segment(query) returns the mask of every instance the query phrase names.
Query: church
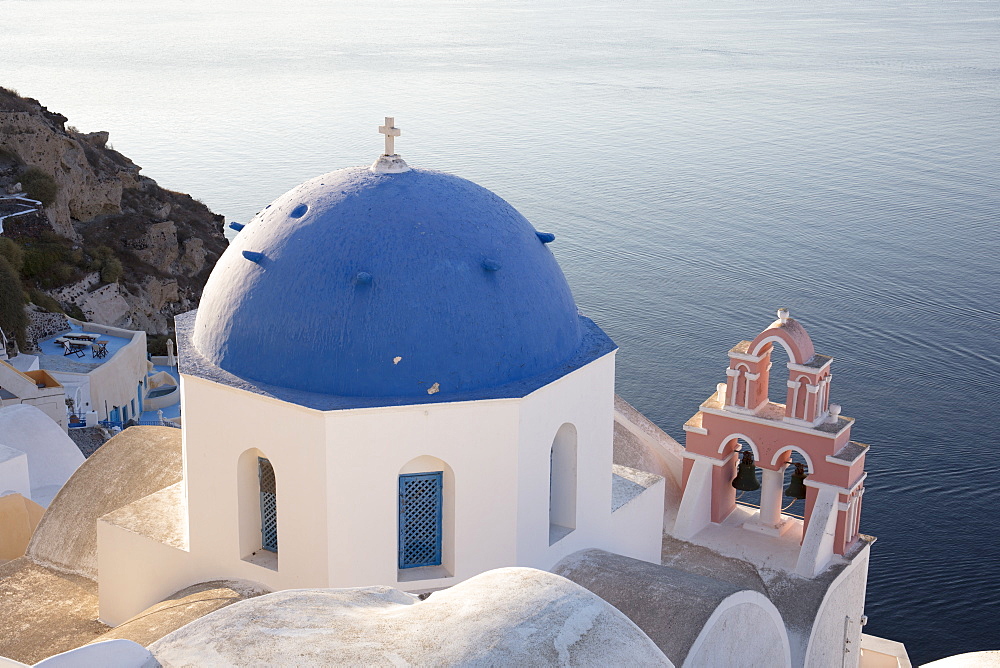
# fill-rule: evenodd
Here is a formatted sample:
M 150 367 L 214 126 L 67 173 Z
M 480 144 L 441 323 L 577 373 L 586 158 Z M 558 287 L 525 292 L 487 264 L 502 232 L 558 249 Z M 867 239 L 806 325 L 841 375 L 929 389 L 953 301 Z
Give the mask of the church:
M 409 166 L 393 152 L 389 134 L 385 154 L 370 168 L 343 169 L 310 180 L 270 204 L 239 232 L 209 278 L 199 309 L 176 318 L 184 432 L 184 484 L 146 512 L 171 515 L 188 529 L 183 547 L 137 537 L 134 529 L 148 521 L 141 513 L 130 517 L 137 525 L 102 523 L 99 546 L 102 620 L 117 624 L 186 585 L 223 576 L 257 581 L 271 589 L 389 585 L 409 590 L 439 589 L 497 567 L 517 565 L 547 570 L 569 553 L 591 546 L 649 561 L 659 557 L 664 484 L 658 476 L 622 467 L 612 471 L 615 345 L 597 325 L 578 313 L 568 285 L 547 244 L 552 240 L 496 195 L 466 179 Z
M 581 315 L 549 245 L 556 240 L 490 191 L 454 175 L 409 166 L 393 147 L 401 131 L 385 118 L 385 151 L 372 165 L 325 173 L 280 196 L 239 230 L 208 280 L 199 309 L 176 317 L 183 425 L 176 464 L 167 461 L 173 430 L 134 426 L 113 439 L 72 477 L 39 527 L 25 561 L 96 581 L 100 623 L 123 630 L 205 582 L 242 582 L 265 594 L 195 619 L 147 646 L 160 663 L 286 661 L 309 643 L 340 642 L 328 655 L 376 661 L 509 662 L 556 652 L 542 662 L 684 665 L 826 666 L 905 665 L 902 645 L 862 634 L 869 553 L 874 539 L 859 532 L 868 446 L 851 440 L 853 421 L 831 402 L 832 357 L 816 353 L 806 329 L 784 309 L 758 335 L 731 348 L 721 381 L 686 424 L 684 447 L 615 394 L 615 344 L 595 322 Z M 421 650 L 387 632 L 365 641 L 366 654 L 344 636 L 314 635 L 316 618 L 337 629 L 358 605 L 350 591 L 368 592 L 396 606 L 488 606 L 486 636 L 518 639 L 483 645 L 464 624 L 451 632 L 436 612 L 422 629 L 440 640 Z M 96 535 L 77 539 L 83 558 L 44 544 L 57 527 L 85 527 L 93 522 Z M 107 478 L 111 467 L 136 490 L 90 501 L 82 481 Z M 532 615 L 488 598 L 508 591 L 531 598 Z M 768 401 L 769 382 L 788 388 L 786 404 Z M 788 515 L 782 496 L 805 501 L 803 516 Z M 614 654 L 601 626 L 630 641 Z M 771 368 L 775 345 L 788 354 L 787 369 Z M 320 606 L 289 590 L 308 590 L 333 602 Z M 504 609 L 532 622 L 494 619 Z M 117 450 L 134 464 L 108 463 Z M 759 505 L 739 500 L 745 492 L 759 495 Z M 155 471 L 153 455 L 176 476 Z M 209 637 L 215 654 L 197 655 Z M 594 611 L 580 623 L 578 604 Z M 81 504 L 98 507 L 81 521 Z

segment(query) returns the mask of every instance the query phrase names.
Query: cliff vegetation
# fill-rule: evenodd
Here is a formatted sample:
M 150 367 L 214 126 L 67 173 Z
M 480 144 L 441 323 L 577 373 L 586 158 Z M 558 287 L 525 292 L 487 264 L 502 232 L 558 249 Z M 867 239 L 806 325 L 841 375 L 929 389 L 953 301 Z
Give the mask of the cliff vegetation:
M 36 211 L 2 219 L 0 238 L 0 328 L 23 349 L 32 349 L 31 320 L 39 312 L 62 312 L 80 319 L 143 330 L 162 339 L 172 329 L 172 316 L 196 306 L 209 273 L 226 246 L 222 218 L 188 195 L 161 188 L 154 180 L 139 173 L 141 168 L 110 146 L 108 132 L 83 133 L 66 124 L 67 118 L 45 108 L 37 101 L 0 86 L 0 199 L 0 217 L 25 208 L 9 197 L 20 195 L 42 203 Z

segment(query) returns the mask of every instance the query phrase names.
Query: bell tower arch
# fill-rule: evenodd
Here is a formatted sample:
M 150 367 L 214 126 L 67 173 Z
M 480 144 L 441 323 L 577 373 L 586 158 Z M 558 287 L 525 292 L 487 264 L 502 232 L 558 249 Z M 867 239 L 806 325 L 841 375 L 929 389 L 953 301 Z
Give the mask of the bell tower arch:
M 686 439 L 682 498 L 674 533 L 679 538 L 690 539 L 711 525 L 733 525 L 778 539 L 791 529 L 801 532 L 800 550 L 796 571 L 808 578 L 821 572 L 835 555 L 845 555 L 859 541 L 860 506 L 864 490 L 866 445 L 849 440 L 854 419 L 840 415 L 839 405 L 829 403 L 832 357 L 816 353 L 806 329 L 783 308 L 778 310 L 778 318 L 751 341 L 742 341 L 730 350 L 726 378 L 685 425 Z M 782 513 L 784 477 L 794 451 L 805 461 L 795 468 L 793 491 L 805 494 L 806 509 L 803 519 Z M 775 344 L 787 351 L 786 404 L 768 401 L 768 385 L 772 370 L 770 356 Z M 737 503 L 736 489 L 756 489 L 755 468 L 761 468 L 759 508 Z M 741 448 L 740 439 L 751 445 L 748 449 Z

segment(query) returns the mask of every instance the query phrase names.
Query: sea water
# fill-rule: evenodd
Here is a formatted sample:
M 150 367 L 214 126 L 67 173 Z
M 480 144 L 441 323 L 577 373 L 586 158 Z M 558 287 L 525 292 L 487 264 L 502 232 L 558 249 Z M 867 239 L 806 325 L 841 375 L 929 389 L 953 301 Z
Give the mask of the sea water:
M 580 304 L 618 343 L 618 392 L 673 436 L 724 377 L 727 349 L 765 327 L 785 305 L 812 333 L 818 352 L 834 356 L 832 399 L 857 421 L 853 438 L 871 444 L 861 530 L 875 536 L 868 592 L 868 632 L 905 642 L 915 663 L 963 651 L 1000 647 L 996 447 L 991 434 L 998 419 L 1000 212 L 1000 7 L 993 1 L 687 0 L 572 2 L 551 0 L 368 2 L 290 0 L 284 3 L 91 0 L 0 0 L 0 84 L 37 98 L 82 131 L 110 130 L 112 143 L 165 187 L 191 193 L 231 220 L 245 222 L 272 199 L 309 177 L 338 168 L 371 162 L 383 149 L 377 126 L 390 114 L 403 131 L 395 146 L 411 165 L 457 173 L 499 193 L 556 240 L 552 245 Z

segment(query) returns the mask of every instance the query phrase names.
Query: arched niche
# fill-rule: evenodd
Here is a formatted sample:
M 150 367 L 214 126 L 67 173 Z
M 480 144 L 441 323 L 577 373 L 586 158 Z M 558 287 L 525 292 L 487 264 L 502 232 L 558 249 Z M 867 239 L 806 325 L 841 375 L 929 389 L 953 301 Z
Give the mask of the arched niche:
M 565 423 L 558 430 L 553 440 L 550 452 L 549 499 L 549 545 L 553 544 L 577 528 L 577 491 L 578 486 L 577 437 L 576 427 L 570 423 Z
M 807 404 L 808 398 L 808 387 L 812 380 L 807 376 L 803 374 L 793 375 L 793 380 L 791 380 L 788 404 L 789 408 L 786 414 L 790 417 L 802 420 L 806 419 Z
M 237 461 L 238 529 L 240 555 L 242 559 L 274 570 L 278 569 L 278 549 L 265 549 L 264 544 L 262 512 L 263 492 L 270 492 L 271 484 L 265 480 L 269 490 L 261 490 L 261 460 L 268 462 L 273 474 L 273 491 L 275 498 L 275 530 L 281 526 L 279 514 L 281 510 L 280 496 L 281 480 L 279 466 L 263 452 L 255 447 L 242 452 Z
M 423 455 L 410 460 L 399 469 L 398 474 L 401 480 L 406 476 L 441 473 L 441 534 L 440 538 L 441 560 L 440 565 L 423 566 L 408 568 L 397 568 L 398 581 L 410 581 L 451 577 L 456 571 L 456 537 L 455 533 L 456 517 L 456 479 L 452 467 L 442 459 L 429 455 Z M 401 547 L 400 522 L 400 507 L 397 503 L 397 548 Z
M 737 374 L 735 378 L 734 385 L 735 393 L 732 405 L 743 408 L 747 408 L 748 401 L 747 396 L 749 392 L 749 380 L 746 375 L 750 372 L 747 364 L 741 363 L 736 366 Z

